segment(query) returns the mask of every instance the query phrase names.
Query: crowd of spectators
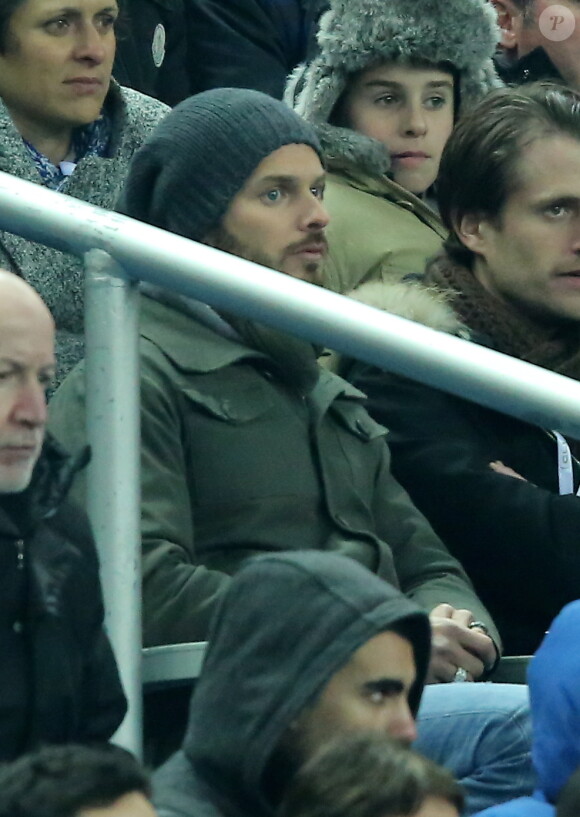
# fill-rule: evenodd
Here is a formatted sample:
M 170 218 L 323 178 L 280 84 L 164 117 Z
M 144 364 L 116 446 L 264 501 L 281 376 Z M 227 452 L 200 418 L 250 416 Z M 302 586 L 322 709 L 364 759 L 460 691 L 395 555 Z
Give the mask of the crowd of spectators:
M 575 695 L 580 568 L 575 543 L 580 526 L 578 444 L 534 417 L 516 418 L 318 347 L 278 329 L 149 284 L 141 286 L 140 348 L 143 637 L 145 646 L 208 640 L 207 656 L 188 711 L 170 719 L 170 757 L 150 780 L 133 757 L 108 745 L 127 708 L 105 627 L 98 559 L 88 520 L 83 265 L 67 246 L 51 249 L 3 229 L 0 245 L 0 762 L 0 813 L 18 817 L 127 817 L 244 817 L 456 817 L 461 814 L 548 816 L 573 813 L 579 764 Z M 577 380 L 580 334 L 580 11 L 571 0 L 358 0 L 73 0 L 0 1 L 0 171 L 123 215 L 254 263 L 255 279 L 315 285 Z M 530 667 L 531 727 L 527 684 L 475 683 L 493 678 L 503 655 L 533 655 Z

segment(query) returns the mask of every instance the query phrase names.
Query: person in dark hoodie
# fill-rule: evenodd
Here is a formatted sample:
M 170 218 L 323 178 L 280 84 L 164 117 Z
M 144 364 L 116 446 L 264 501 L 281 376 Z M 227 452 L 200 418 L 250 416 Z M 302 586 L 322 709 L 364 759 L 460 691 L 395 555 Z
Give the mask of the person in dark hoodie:
M 416 739 L 415 718 L 424 695 L 418 726 L 420 738 L 415 748 L 433 757 L 446 752 L 453 743 L 464 757 L 454 770 L 472 790 L 490 775 L 494 751 L 502 756 L 513 739 L 512 727 L 521 720 L 499 707 L 493 724 L 483 714 L 482 702 L 495 686 L 460 685 L 460 690 L 474 692 L 469 723 L 457 717 L 451 695 L 440 708 L 434 702 L 448 687 L 424 686 L 429 662 L 430 630 L 427 616 L 414 603 L 349 559 L 335 554 L 305 551 L 261 556 L 248 561 L 235 576 L 213 619 L 204 665 L 191 701 L 189 722 L 182 749 L 153 775 L 154 802 L 161 817 L 272 817 L 297 769 L 329 739 L 344 734 L 370 731 L 387 733 L 406 744 Z M 504 797 L 522 784 L 517 761 L 509 766 Z
M 528 673 L 533 732 L 532 759 L 537 775 L 537 786 L 531 797 L 520 798 L 482 811 L 480 817 L 554 817 L 556 810 L 555 806 L 562 791 L 580 764 L 580 648 L 580 601 L 574 601 L 565 607 L 553 622 L 540 647 L 531 661 Z

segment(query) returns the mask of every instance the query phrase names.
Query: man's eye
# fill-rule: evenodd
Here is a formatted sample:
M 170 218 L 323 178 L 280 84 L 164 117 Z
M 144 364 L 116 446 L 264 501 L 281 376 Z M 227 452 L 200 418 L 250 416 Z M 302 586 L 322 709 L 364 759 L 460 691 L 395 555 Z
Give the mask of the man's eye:
M 262 194 L 261 198 L 267 203 L 271 203 L 273 204 L 278 202 L 282 197 L 282 192 L 278 187 L 273 189 L 269 190 Z
M 325 185 L 315 187 L 311 188 L 311 191 L 314 196 L 320 200 L 323 200 L 325 191 Z

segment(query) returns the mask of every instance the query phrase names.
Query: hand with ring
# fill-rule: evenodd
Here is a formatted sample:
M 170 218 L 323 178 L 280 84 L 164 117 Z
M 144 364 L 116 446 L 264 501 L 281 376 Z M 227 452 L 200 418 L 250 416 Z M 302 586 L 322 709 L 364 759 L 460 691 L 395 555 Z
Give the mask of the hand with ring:
M 447 604 L 440 604 L 433 609 L 429 615 L 432 631 L 432 651 L 428 675 L 428 683 L 435 683 L 457 681 L 461 682 L 477 680 L 483 675 L 487 667 L 493 666 L 497 656 L 496 649 L 484 623 L 476 620 L 470 611 L 457 609 Z
M 457 671 L 455 673 L 453 680 L 455 682 L 464 682 L 468 680 L 468 673 L 466 669 L 462 667 L 458 667 Z

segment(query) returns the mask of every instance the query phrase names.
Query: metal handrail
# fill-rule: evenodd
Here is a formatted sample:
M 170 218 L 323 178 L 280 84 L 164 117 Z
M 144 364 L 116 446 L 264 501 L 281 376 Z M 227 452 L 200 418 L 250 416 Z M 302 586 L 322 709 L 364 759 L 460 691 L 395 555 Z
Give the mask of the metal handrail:
M 138 751 L 140 738 L 139 545 L 137 336 L 137 280 L 156 284 L 309 339 L 356 358 L 472 400 L 537 425 L 580 438 L 580 383 L 555 373 L 365 305 L 244 260 L 0 172 L 0 228 L 81 257 L 87 252 L 87 378 L 88 436 L 95 452 L 88 476 L 89 510 L 101 556 L 108 625 L 130 701 L 130 712 L 119 741 Z

